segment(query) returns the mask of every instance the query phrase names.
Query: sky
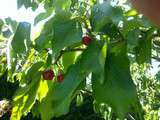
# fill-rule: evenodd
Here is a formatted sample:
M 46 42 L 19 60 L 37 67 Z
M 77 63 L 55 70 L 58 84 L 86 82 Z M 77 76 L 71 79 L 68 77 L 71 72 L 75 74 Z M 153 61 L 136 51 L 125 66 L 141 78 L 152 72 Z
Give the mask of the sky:
M 33 23 L 35 16 L 42 11 L 43 11 L 43 8 L 42 7 L 38 9 L 34 12 L 30 9 L 28 9 L 26 10 L 23 6 L 21 9 L 17 10 L 17 0 L 0 0 L 0 18 L 5 18 L 9 16 L 12 18 L 13 18 L 18 21 L 27 21 L 31 23 Z M 124 2 L 126 0 L 120 0 Z M 101 3 L 103 0 L 100 0 Z M 116 1 L 118 0 L 114 0 Z
M 17 9 L 17 0 L 0 0 L 0 18 L 3 19 L 9 17 L 13 18 L 12 19 L 17 21 L 18 22 L 28 22 L 32 24 L 32 28 L 31 35 L 32 36 L 36 33 L 40 32 L 41 28 L 40 30 L 41 24 L 36 25 L 38 26 L 33 26 L 34 20 L 35 17 L 40 13 L 44 11 L 43 7 L 42 6 L 37 9 L 37 10 L 33 12 L 30 8 L 28 9 L 24 9 L 26 8 L 22 7 L 19 9 Z
M 39 9 L 34 12 L 30 9 L 27 9 L 27 10 L 23 7 L 18 10 L 17 7 L 17 0 L 0 0 L 0 18 L 3 18 L 10 17 L 18 21 L 26 21 L 32 23 L 33 23 L 33 21 L 36 15 L 41 11 L 43 10 L 39 8 Z

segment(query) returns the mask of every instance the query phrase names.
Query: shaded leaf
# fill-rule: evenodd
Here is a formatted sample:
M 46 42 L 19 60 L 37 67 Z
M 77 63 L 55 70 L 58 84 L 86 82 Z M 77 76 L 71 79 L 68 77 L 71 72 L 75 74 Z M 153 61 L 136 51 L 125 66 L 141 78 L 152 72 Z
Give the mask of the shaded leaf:
M 81 42 L 82 36 L 82 29 L 80 23 L 79 23 L 72 19 L 68 18 L 68 19 L 64 21 L 65 20 L 58 16 L 59 15 L 54 17 L 56 17 L 55 19 L 57 20 L 55 20 L 53 28 L 54 30 L 53 46 L 52 50 L 53 48 L 53 54 L 57 55 L 57 53 L 61 52 L 59 51 L 66 47 L 70 46 L 76 43 Z M 69 15 L 68 17 L 70 17 Z
M 18 54 L 22 54 L 26 52 L 27 52 L 27 51 L 30 47 L 31 43 L 30 38 L 31 25 L 29 23 L 25 22 L 20 22 L 18 26 L 15 34 L 12 41 L 11 40 L 11 45 L 14 51 Z
M 48 48 L 51 48 L 51 41 L 53 37 L 52 35 L 50 36 L 44 33 L 40 33 L 42 34 L 37 38 L 36 37 L 35 44 L 35 48 L 37 51 L 41 51 Z
M 17 25 L 18 27 L 18 22 L 14 20 L 9 17 L 4 19 L 6 20 L 5 21 L 8 26 L 11 26 L 13 33 L 17 32 L 16 31 Z
M 32 78 L 34 73 L 36 73 L 44 64 L 41 60 L 40 62 L 34 63 L 26 72 L 26 79 L 30 81 Z
M 123 12 L 121 8 L 117 7 L 113 7 L 108 3 L 110 2 L 104 2 L 101 4 L 97 4 L 92 8 L 91 23 L 92 26 L 95 31 L 100 31 L 102 27 L 103 28 L 107 23 L 113 22 L 116 25 L 118 25 L 119 21 L 123 20 Z
M 108 104 L 113 108 L 117 115 L 122 119 L 129 110 L 131 105 L 136 104 L 137 97 L 136 92 L 135 86 L 130 75 L 129 66 L 129 61 L 126 55 L 126 50 L 123 42 L 121 44 L 114 46 L 112 46 L 114 47 L 109 49 L 108 54 L 106 58 L 105 69 L 105 80 L 104 84 L 101 84 L 97 81 L 101 81 L 99 79 L 103 78 L 101 74 L 93 74 L 92 84 L 93 86 L 93 94 L 95 98 L 96 101 L 100 103 L 104 103 Z M 116 50 L 116 51 L 114 50 L 115 48 Z
M 128 43 L 129 45 L 134 47 L 138 46 L 139 41 L 139 37 L 141 32 L 139 29 L 135 29 L 133 30 L 128 32 L 127 37 Z
M 151 63 L 151 58 L 152 48 L 151 50 L 152 46 L 152 39 L 151 39 L 153 34 L 152 31 L 153 30 L 149 30 L 148 32 L 143 35 L 139 42 L 139 45 L 135 48 L 136 56 L 136 60 L 139 64 L 143 64 L 145 62 Z
M 4 23 L 2 19 L 0 19 L 0 33 L 1 33 L 3 25 L 4 25 Z
M 70 12 L 63 11 L 61 12 L 56 14 L 55 16 L 48 20 L 44 26 L 44 27 L 39 37 L 36 38 L 35 43 L 35 49 L 39 51 L 40 51 L 46 48 L 51 48 L 53 46 L 54 32 L 54 28 L 55 24 L 60 24 L 64 22 L 69 20 L 71 16 Z
M 39 22 L 47 18 L 52 15 L 53 11 L 53 8 L 50 9 L 45 12 L 41 13 L 37 16 L 36 17 L 34 20 L 34 25 L 35 25 Z

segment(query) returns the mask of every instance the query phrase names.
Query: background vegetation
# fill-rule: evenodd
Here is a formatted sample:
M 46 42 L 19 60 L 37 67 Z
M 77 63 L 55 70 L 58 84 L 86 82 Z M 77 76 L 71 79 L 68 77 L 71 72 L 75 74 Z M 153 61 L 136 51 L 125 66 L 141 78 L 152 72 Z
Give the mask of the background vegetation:
M 160 29 L 154 26 L 141 15 L 138 14 L 132 7 L 129 1 L 115 0 L 102 1 L 94 0 L 38 0 L 34 1 L 30 0 L 17 0 L 18 9 L 23 6 L 28 9 L 36 10 L 40 4 L 44 6 L 45 11 L 35 17 L 34 26 L 40 22 L 44 23 L 41 29 L 41 32 L 31 36 L 32 25 L 27 22 L 17 22 L 10 18 L 0 19 L 0 74 L 0 117 L 4 120 L 10 119 L 13 120 L 26 120 L 30 119 L 37 120 L 89 120 L 114 120 L 118 119 L 137 120 L 160 120 L 160 73 L 155 70 L 153 63 L 159 64 L 160 59 L 159 55 L 160 51 Z M 44 73 L 49 70 L 53 72 Z

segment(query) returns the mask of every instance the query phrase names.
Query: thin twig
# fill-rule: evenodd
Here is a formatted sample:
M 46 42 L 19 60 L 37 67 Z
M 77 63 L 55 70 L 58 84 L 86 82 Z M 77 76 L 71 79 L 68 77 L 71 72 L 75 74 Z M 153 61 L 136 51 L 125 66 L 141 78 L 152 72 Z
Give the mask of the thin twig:
M 92 95 L 92 91 L 85 89 L 80 92 L 84 93 L 88 93 L 86 94 Z
M 86 50 L 83 48 L 74 48 L 76 49 L 71 49 L 61 50 L 59 55 L 55 61 L 54 64 L 58 64 L 57 63 L 64 53 L 69 52 L 73 52 L 82 51 Z
M 73 49 L 63 50 L 63 52 L 73 52 L 82 51 L 86 50 L 83 48 L 77 48 Z
M 84 26 L 89 34 L 92 35 L 92 32 L 88 25 L 86 20 L 84 20 Z
M 154 59 L 158 61 L 160 61 L 160 58 L 155 56 L 152 56 L 152 59 Z

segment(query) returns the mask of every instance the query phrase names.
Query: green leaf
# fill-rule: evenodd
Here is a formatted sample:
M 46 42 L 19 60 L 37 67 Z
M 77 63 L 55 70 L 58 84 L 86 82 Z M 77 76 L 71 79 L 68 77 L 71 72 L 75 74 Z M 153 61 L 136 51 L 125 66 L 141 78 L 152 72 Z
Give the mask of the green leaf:
M 27 94 L 28 98 L 26 102 L 25 103 L 24 108 L 23 106 L 22 112 L 29 112 L 29 109 L 30 111 L 36 99 L 37 92 L 40 84 L 41 74 L 41 72 L 38 72 L 38 73 L 34 75 L 34 79 L 32 80 L 36 81 L 34 85 L 29 91 Z
M 32 78 L 32 82 L 28 85 L 26 87 L 22 87 L 17 90 L 14 96 L 13 100 L 14 100 L 12 104 L 13 104 L 13 108 L 11 118 L 11 120 L 20 120 L 21 116 L 26 112 L 29 112 L 34 104 L 35 100 L 36 100 L 36 96 L 40 82 L 41 74 L 41 72 L 37 72 L 33 74 Z
M 0 33 L 1 33 L 3 25 L 4 25 L 4 23 L 2 19 L 0 19 Z
M 41 114 L 42 120 L 49 120 L 53 117 L 57 117 L 66 114 L 68 111 L 69 113 L 69 107 L 72 100 L 75 95 L 76 92 L 82 84 L 85 79 L 86 76 L 91 72 L 97 72 L 96 67 L 98 67 L 99 63 L 99 59 L 101 52 L 102 47 L 103 45 L 103 41 L 102 43 L 99 41 L 94 41 L 82 54 L 81 56 L 75 64 L 70 66 L 65 76 L 64 82 L 60 84 L 56 83 L 50 88 L 48 93 L 47 95 L 42 101 L 40 105 L 39 110 Z M 45 113 L 45 108 L 47 108 L 49 112 Z M 93 51 L 94 49 L 94 53 Z
M 38 7 L 39 4 L 37 2 L 33 1 L 31 5 L 32 10 L 35 11 Z
M 125 37 L 128 33 L 129 32 L 135 29 L 139 29 L 142 28 L 146 29 L 147 27 L 147 29 L 151 27 L 151 24 L 144 18 L 143 17 L 141 18 L 138 16 L 133 17 L 132 19 L 128 19 L 131 17 L 126 17 L 124 20 L 124 22 L 122 32 L 122 33 Z
M 128 32 L 127 37 L 128 43 L 129 45 L 134 47 L 138 46 L 139 40 L 139 36 L 141 32 L 139 29 L 135 29 L 133 30 Z
M 46 96 L 48 92 L 49 86 L 48 88 L 49 85 L 47 83 L 48 81 L 41 80 L 38 90 L 37 95 L 37 99 L 41 102 L 44 97 L 46 97 Z M 45 91 L 44 92 L 44 90 L 45 90 Z
M 92 72 L 100 72 L 101 70 L 100 68 L 103 64 L 101 60 L 103 59 L 102 52 L 102 48 L 104 44 L 104 42 L 102 41 L 95 41 L 91 43 L 92 44 L 88 46 L 88 47 L 80 57 L 79 60 L 80 58 L 79 62 L 80 66 L 79 64 L 82 73 L 84 72 L 88 72 L 86 73 L 88 74 Z
M 92 26 L 94 30 L 98 32 L 99 31 L 108 23 L 112 22 L 116 25 L 118 25 L 119 21 L 123 20 L 123 12 L 121 8 L 117 7 L 113 7 L 108 3 L 110 2 L 104 2 L 101 4 L 97 4 L 92 8 L 91 21 L 91 26 Z
M 35 44 L 35 49 L 40 52 L 43 50 L 47 48 L 51 48 L 51 41 L 53 36 L 52 35 L 50 36 L 44 33 L 40 33 L 42 34 L 37 38 L 36 37 Z
M 124 14 L 129 17 L 138 15 L 137 11 L 134 9 L 132 9 L 128 11 Z
M 56 10 L 62 9 L 63 10 L 69 10 L 70 9 L 71 1 L 72 0 L 54 0 L 54 4 L 56 8 Z
M 48 9 L 46 12 L 41 13 L 37 16 L 36 17 L 34 21 L 34 25 L 35 25 L 39 22 L 47 18 L 52 15 L 53 11 L 53 8 Z
M 70 65 L 74 64 L 75 60 L 76 54 L 75 52 L 71 52 L 63 54 L 62 60 L 63 62 L 64 71 L 68 71 L 66 70 L 68 69 Z
M 29 82 L 32 78 L 34 73 L 36 73 L 38 70 L 39 72 L 39 70 L 44 64 L 44 63 L 40 61 L 41 62 L 34 63 L 26 72 L 26 78 Z
M 40 3 L 37 3 L 41 1 L 28 0 L 17 0 L 17 8 L 20 9 L 23 5 L 26 9 L 31 7 L 33 11 L 37 9 L 39 4 Z
M 45 7 L 44 5 L 45 9 L 47 9 L 51 7 L 53 7 L 56 11 L 63 10 L 69 10 L 70 9 L 71 1 L 72 0 L 54 0 L 50 1 L 45 1 Z
M 9 29 L 6 30 L 2 32 L 2 33 L 5 38 L 9 38 L 12 34 L 11 30 Z
M 7 52 L 7 64 L 8 62 L 7 66 L 9 71 L 9 75 L 11 72 L 11 74 L 16 70 L 17 60 L 17 55 L 11 46 L 11 42 L 10 41 L 8 46 L 7 47 L 8 52 L 7 50 L 8 54 Z
M 31 5 L 31 0 L 23 0 L 23 4 L 26 9 L 30 7 Z
M 58 84 L 54 85 L 52 89 L 50 88 L 48 93 L 46 97 L 42 100 L 39 110 L 40 110 L 42 120 L 49 120 L 53 117 L 57 117 L 61 115 L 65 114 L 69 111 L 69 107 L 74 95 L 76 89 L 83 80 L 84 76 L 79 73 L 79 67 L 75 65 L 71 66 L 66 75 L 65 78 L 64 82 L 62 84 Z M 46 114 L 45 111 L 46 107 L 48 110 L 48 112 Z
M 29 84 L 24 87 L 19 87 L 19 88 L 15 93 L 13 97 L 14 100 L 17 100 L 23 96 L 29 91 L 32 86 L 33 88 L 33 84 L 34 85 L 36 81 L 32 81 L 35 79 L 37 79 L 33 77 L 39 77 L 37 76 L 36 76 L 38 71 L 39 71 L 39 70 L 43 65 L 45 63 L 41 62 L 38 62 L 34 64 L 27 70 L 26 75 L 27 76 L 25 76 L 27 81 L 28 81 Z
M 92 79 L 93 94 L 95 99 L 98 103 L 104 103 L 109 104 L 120 118 L 124 118 L 125 114 L 129 111 L 131 105 L 135 104 L 137 99 L 136 91 L 135 86 L 133 82 L 130 74 L 129 65 L 129 61 L 126 55 L 126 45 L 123 44 L 125 43 L 118 44 L 120 45 L 116 45 L 110 48 L 107 53 L 108 53 L 107 56 L 105 66 L 105 80 L 104 84 L 100 84 L 99 79 L 103 78 L 103 73 L 101 74 L 93 74 Z
M 76 43 L 81 42 L 82 36 L 82 29 L 80 23 L 77 22 L 73 19 L 68 18 L 68 20 L 67 20 L 56 18 L 59 17 L 58 15 L 55 19 L 56 19 L 54 23 L 53 29 L 54 29 L 53 47 L 52 50 L 53 48 L 53 54 L 56 55 L 61 51 L 59 50 L 61 50 L 66 47 L 70 46 Z
M 13 33 L 17 32 L 16 31 L 16 27 L 17 29 L 18 22 L 14 20 L 9 17 L 4 19 L 6 20 L 5 21 L 8 26 L 11 26 Z
M 146 32 L 139 41 L 139 45 L 135 48 L 136 56 L 136 60 L 139 64 L 143 64 L 144 62 L 151 63 L 151 59 L 152 49 L 151 50 L 152 46 L 152 38 L 153 34 L 152 30 L 150 30 Z
M 23 4 L 26 9 L 30 7 L 31 7 L 31 0 L 23 0 Z
M 23 1 L 21 0 L 17 0 L 17 8 L 20 9 L 22 7 L 23 3 Z
M 54 27 L 56 24 L 60 24 L 69 20 L 71 16 L 70 12 L 63 11 L 56 14 L 56 15 L 46 22 L 46 24 L 45 24 L 43 29 L 39 37 L 37 39 L 36 37 L 35 44 L 35 49 L 39 51 L 41 51 L 46 48 L 50 48 L 54 45 L 51 44 L 53 44 L 54 32 Z
M 83 103 L 83 97 L 81 93 L 77 95 L 76 100 L 76 106 L 81 106 Z
M 46 68 L 49 68 L 52 64 L 52 56 L 49 52 L 48 55 L 46 62 Z
M 36 0 L 40 3 L 44 1 L 45 0 Z
M 18 54 L 22 54 L 28 51 L 30 47 L 31 43 L 30 38 L 31 25 L 29 23 L 25 22 L 20 22 L 18 26 L 15 34 L 12 41 L 11 40 L 11 45 L 14 51 Z

